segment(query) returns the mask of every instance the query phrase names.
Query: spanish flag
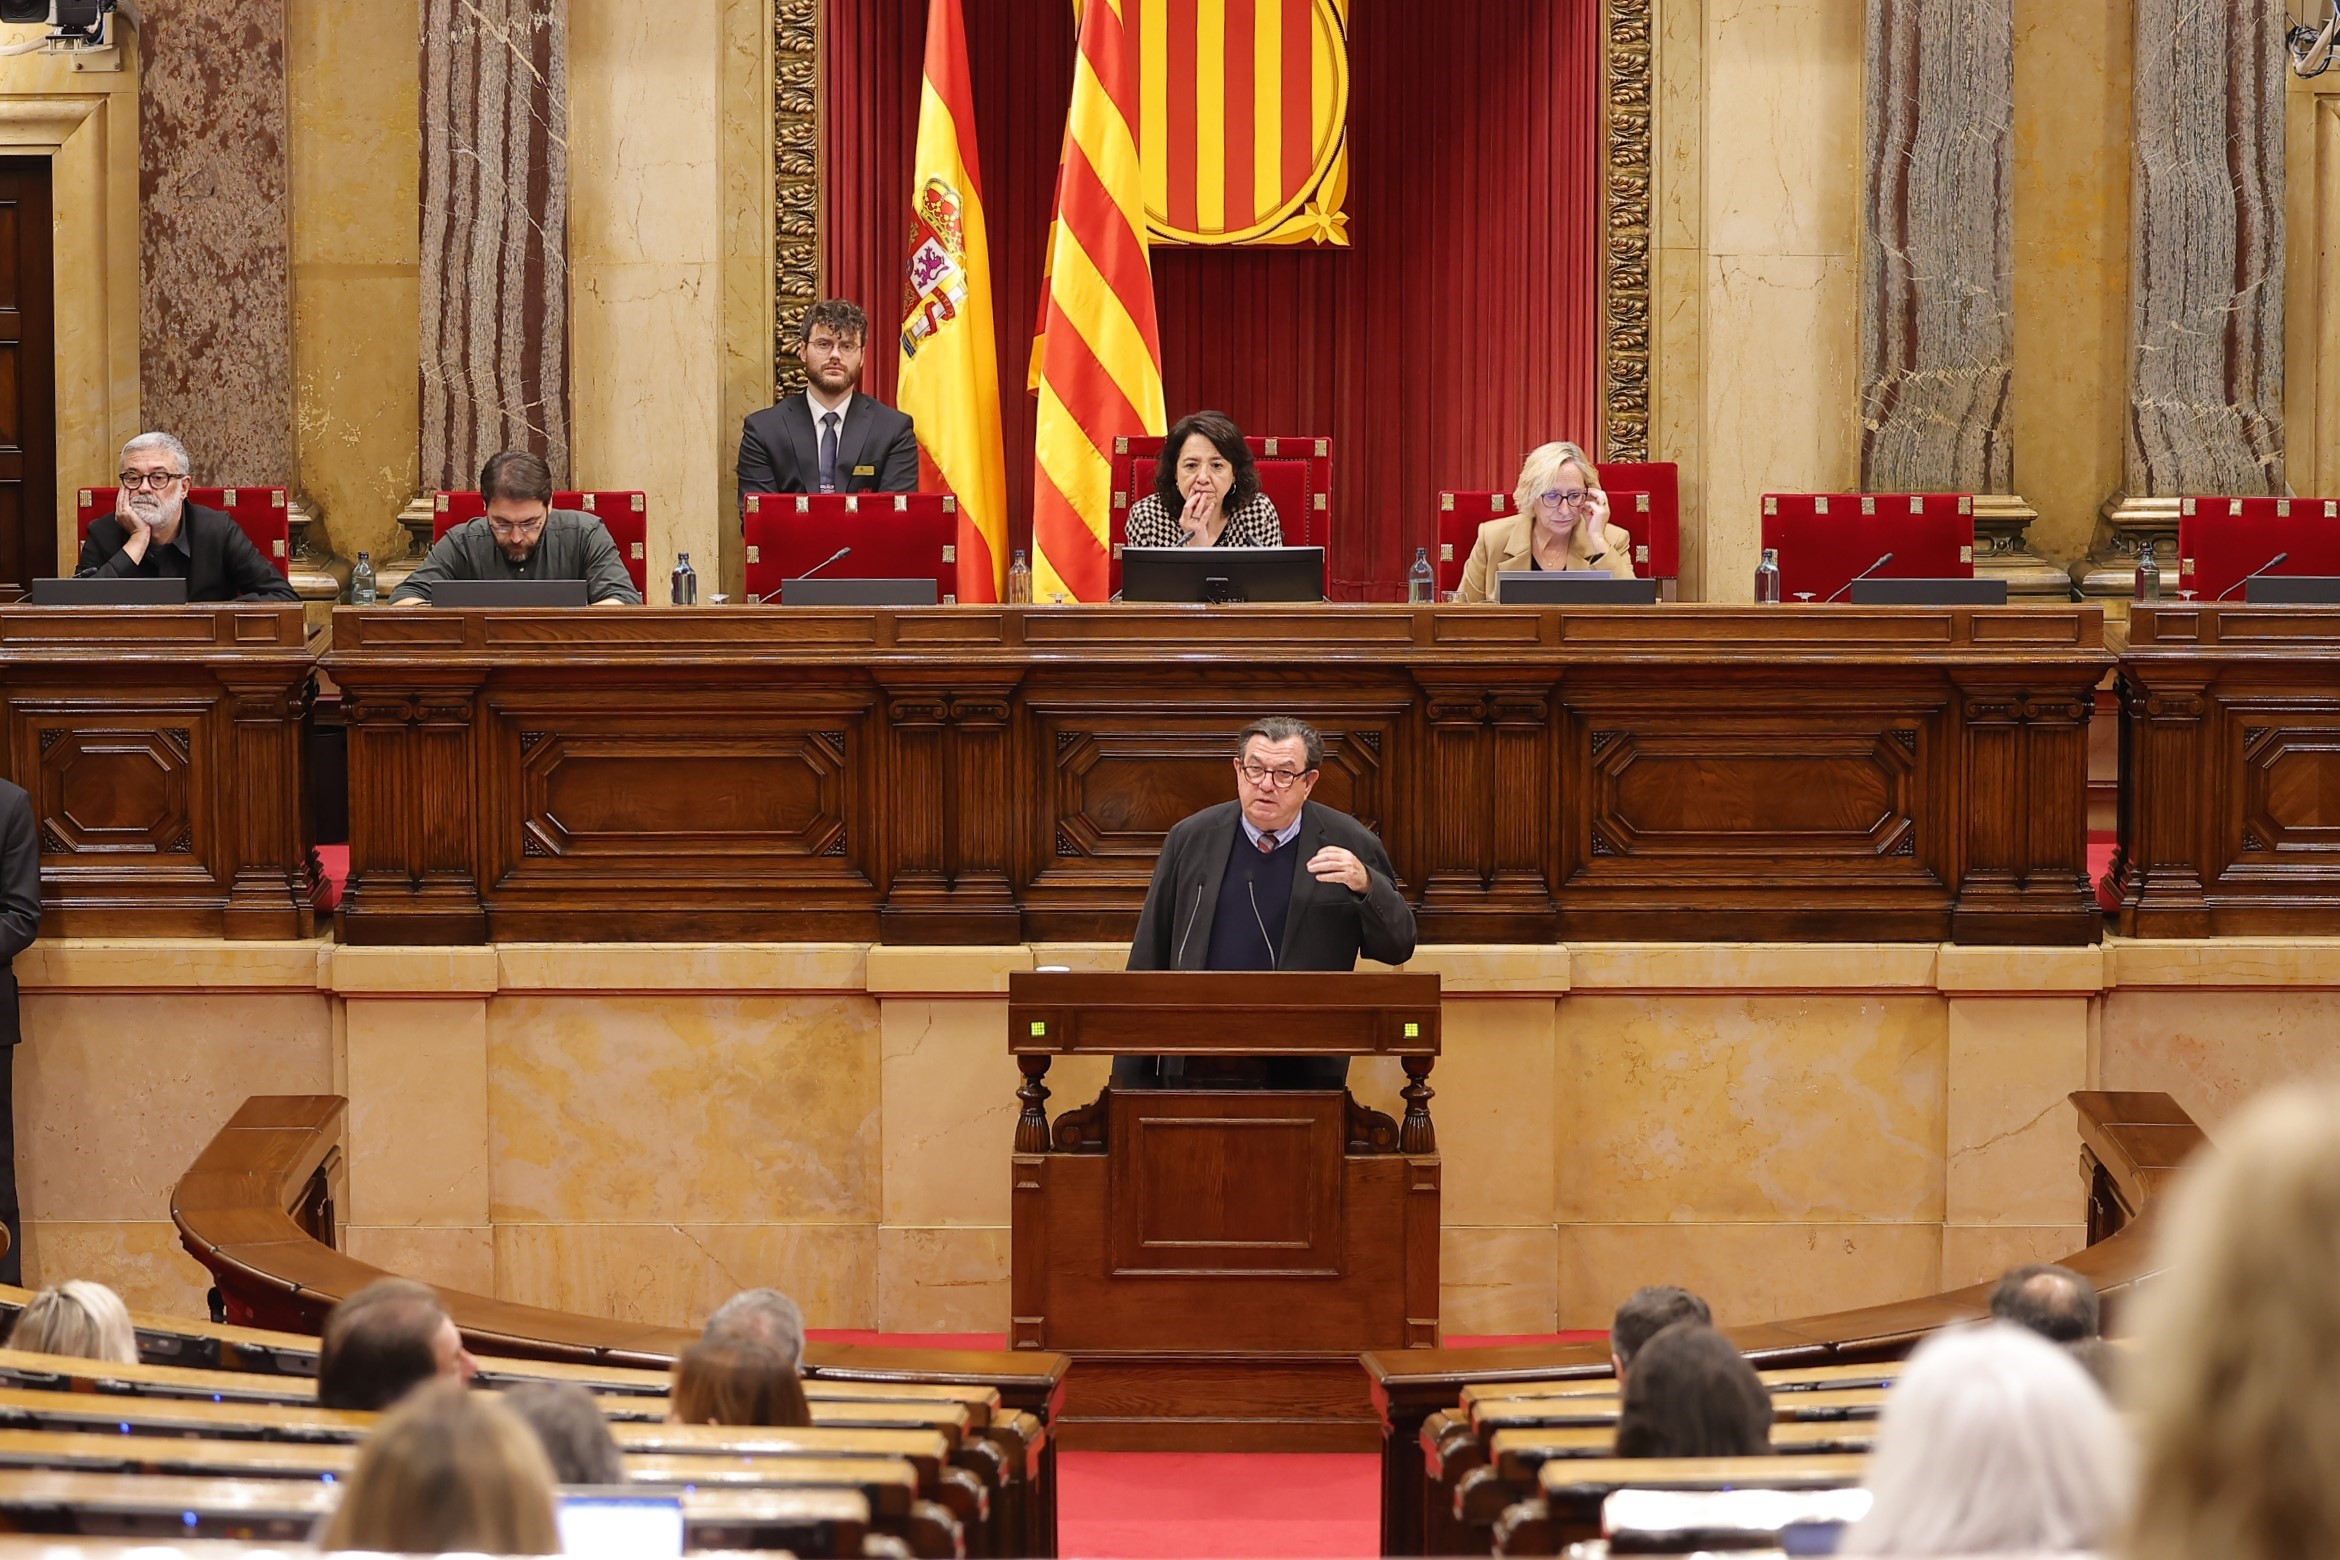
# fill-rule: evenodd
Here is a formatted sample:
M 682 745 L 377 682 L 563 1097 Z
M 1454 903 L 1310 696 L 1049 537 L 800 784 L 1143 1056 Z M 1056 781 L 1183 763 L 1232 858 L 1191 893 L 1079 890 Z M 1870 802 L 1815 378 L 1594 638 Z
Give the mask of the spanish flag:
M 1077 601 L 1100 601 L 1110 594 L 1111 451 L 1115 437 L 1166 432 L 1159 343 L 1145 225 L 1143 172 L 1137 142 L 1141 81 L 1138 41 L 1129 23 L 1137 0 L 1089 0 L 1082 13 L 1079 54 L 1058 184 L 1056 218 L 1051 237 L 1037 426 L 1034 496 L 1035 592 L 1039 600 L 1060 592 Z
M 960 0 L 931 0 L 915 161 L 898 388 L 898 406 L 916 420 L 921 453 L 922 489 L 955 494 L 959 513 L 958 598 L 964 602 L 998 601 L 1006 570 L 1006 478 L 990 273 L 969 70 Z

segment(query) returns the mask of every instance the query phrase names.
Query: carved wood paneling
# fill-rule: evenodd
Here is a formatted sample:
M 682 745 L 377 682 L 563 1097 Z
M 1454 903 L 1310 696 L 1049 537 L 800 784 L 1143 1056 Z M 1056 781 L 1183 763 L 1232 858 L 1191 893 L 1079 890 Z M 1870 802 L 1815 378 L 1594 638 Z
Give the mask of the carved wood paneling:
M 1652 261 L 1651 220 L 1654 206 L 1653 109 L 1656 62 L 1652 0 L 1606 0 L 1604 51 L 1606 179 L 1604 189 L 1604 420 L 1602 444 L 1607 460 L 1649 461 Z
M 803 313 L 820 295 L 819 43 L 820 0 L 774 0 L 775 262 L 774 390 L 776 400 L 804 389 L 804 371 L 798 351 Z M 871 300 L 874 318 L 883 319 L 885 299 Z

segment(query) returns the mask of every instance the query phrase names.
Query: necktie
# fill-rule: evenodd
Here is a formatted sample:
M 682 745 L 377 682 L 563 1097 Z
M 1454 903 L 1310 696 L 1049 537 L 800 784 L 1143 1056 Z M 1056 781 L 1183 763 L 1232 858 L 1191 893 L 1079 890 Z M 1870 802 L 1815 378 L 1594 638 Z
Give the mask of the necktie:
M 1258 838 L 1257 843 L 1262 854 L 1271 854 L 1279 847 L 1276 837 L 1262 833 Z
M 821 492 L 834 493 L 837 489 L 838 426 L 840 419 L 836 412 L 828 412 L 823 415 L 819 456 Z

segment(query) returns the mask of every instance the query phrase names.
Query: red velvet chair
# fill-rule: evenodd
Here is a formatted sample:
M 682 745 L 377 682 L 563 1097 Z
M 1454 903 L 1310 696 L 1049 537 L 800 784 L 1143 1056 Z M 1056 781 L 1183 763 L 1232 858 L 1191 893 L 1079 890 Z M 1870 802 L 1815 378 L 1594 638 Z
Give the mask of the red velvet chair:
M 1973 574 L 1973 500 L 1970 494 L 1765 494 L 1760 546 L 1778 550 L 1784 600 L 1793 601 L 1803 592 L 1816 601 L 1827 601 L 1886 553 L 1893 557 L 1871 577 L 1916 578 L 1971 578 Z
M 267 487 L 193 487 L 188 490 L 188 500 L 200 506 L 227 512 L 281 575 L 289 578 L 289 513 L 287 489 Z M 77 543 L 85 539 L 95 518 L 114 513 L 118 502 L 118 487 L 106 487 L 77 489 Z M 71 561 L 60 560 L 67 565 L 59 572 L 72 573 Z
M 648 599 L 646 544 L 646 495 L 641 491 L 603 490 L 595 491 L 555 491 L 552 507 L 593 513 L 610 532 L 636 588 Z M 434 501 L 433 543 L 454 527 L 483 515 L 486 504 L 476 490 L 438 491 Z
M 2231 600 L 2243 597 L 2235 587 L 2281 552 L 2290 555 L 2266 574 L 2340 576 L 2340 499 L 2205 496 L 2183 498 L 2180 503 L 2177 575 L 2174 584 L 2165 571 L 2163 578 L 2164 593 L 2184 589 L 2207 603 L 2232 590 Z
M 941 603 L 957 601 L 959 521 L 955 496 L 929 493 L 875 494 L 749 495 L 744 505 L 745 587 L 750 597 L 777 603 L 783 583 L 822 563 L 844 546 L 853 547 L 853 553 L 822 571 L 825 576 L 844 578 L 934 578 Z
M 1330 547 L 1331 439 L 1318 437 L 1247 437 L 1245 441 L 1253 456 L 1262 490 L 1277 507 L 1285 545 Z M 1112 491 L 1110 585 L 1117 594 L 1121 583 L 1120 555 L 1126 542 L 1128 510 L 1133 502 L 1153 491 L 1163 438 L 1153 436 L 1116 437 L 1112 463 Z
M 1434 559 L 1441 597 L 1458 589 L 1479 529 L 1488 521 L 1516 513 L 1512 494 L 1488 492 L 1441 492 L 1438 522 L 1438 543 Z M 1607 487 L 1611 508 L 1610 523 L 1625 529 L 1634 541 L 1635 573 L 1641 578 L 1660 578 L 1653 569 L 1658 553 L 1654 495 Z M 1671 556 L 1678 559 L 1678 544 L 1671 544 Z
M 1673 462 L 1601 462 L 1598 467 L 1601 484 L 1606 491 L 1647 494 L 1646 523 L 1628 517 L 1616 519 L 1636 537 L 1636 573 L 1652 579 L 1673 580 L 1680 578 L 1680 514 L 1678 465 Z

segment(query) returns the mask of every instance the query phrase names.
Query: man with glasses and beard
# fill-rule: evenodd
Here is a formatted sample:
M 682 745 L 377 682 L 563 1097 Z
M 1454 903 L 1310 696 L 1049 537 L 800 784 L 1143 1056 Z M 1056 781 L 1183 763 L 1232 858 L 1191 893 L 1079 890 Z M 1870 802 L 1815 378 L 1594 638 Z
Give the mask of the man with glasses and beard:
M 745 419 L 737 461 L 738 490 L 743 499 L 750 494 L 914 492 L 920 479 L 919 450 L 912 417 L 856 389 L 865 364 L 868 321 L 863 309 L 845 300 L 822 300 L 809 307 L 800 332 L 800 350 L 809 388 Z
M 1234 763 L 1237 798 L 1192 815 L 1170 829 L 1149 889 L 1126 967 L 1133 970 L 1352 970 L 1361 953 L 1392 966 L 1411 958 L 1417 935 L 1414 913 L 1398 891 L 1390 859 L 1373 833 L 1346 813 L 1310 801 L 1325 751 L 1320 734 L 1299 719 L 1269 716 L 1240 733 Z M 1236 1059 L 1123 1057 L 1114 1064 L 1114 1087 L 1130 1088 L 1259 1083 L 1272 1088 L 1342 1088 L 1347 1077 L 1347 1057 Z
M 191 462 L 185 446 L 169 433 L 149 432 L 123 446 L 116 511 L 93 521 L 84 541 L 76 573 L 83 577 L 184 578 L 190 602 L 250 600 L 298 601 L 297 594 L 228 514 L 192 503 L 188 497 Z
M 583 580 L 591 605 L 642 605 L 615 540 L 597 518 L 585 512 L 550 508 L 554 487 L 549 469 L 542 459 L 526 451 L 506 451 L 490 458 L 481 472 L 480 489 L 486 508 L 482 516 L 451 528 L 392 594 L 391 605 L 405 607 L 429 602 L 436 585 L 445 581 Z

